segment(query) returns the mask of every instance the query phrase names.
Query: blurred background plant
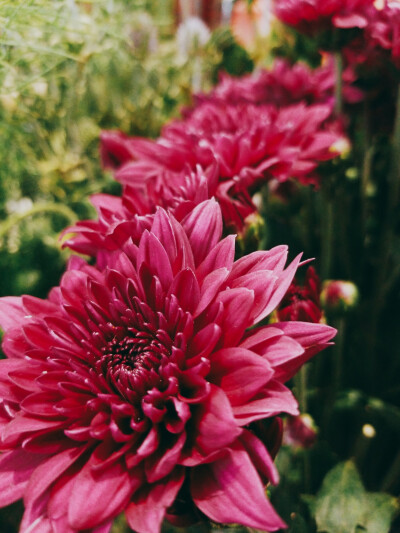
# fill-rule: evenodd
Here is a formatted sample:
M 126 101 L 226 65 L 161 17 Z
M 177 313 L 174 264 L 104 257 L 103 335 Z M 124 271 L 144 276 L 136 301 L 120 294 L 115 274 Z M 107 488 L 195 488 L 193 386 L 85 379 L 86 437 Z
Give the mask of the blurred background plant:
M 246 52 L 236 45 L 229 31 L 219 31 L 212 39 L 208 28 L 202 41 L 190 47 L 182 34 L 175 40 L 175 14 L 172 0 L 163 2 L 139 0 L 98 0 L 86 1 L 60 0 L 51 3 L 45 0 L 12 0 L 0 2 L 0 216 L 0 295 L 28 293 L 43 297 L 52 285 L 56 284 L 65 263 L 66 256 L 60 252 L 58 236 L 61 229 L 76 219 L 93 215 L 88 200 L 88 195 L 101 191 L 118 192 L 118 184 L 100 169 L 98 150 L 100 130 L 117 128 L 129 134 L 152 137 L 158 134 L 162 125 L 184 105 L 189 103 L 193 83 L 207 88 L 226 57 L 237 74 L 241 72 L 241 63 L 230 58 L 238 50 L 245 68 L 251 68 L 252 64 Z M 188 27 L 186 40 L 191 39 Z

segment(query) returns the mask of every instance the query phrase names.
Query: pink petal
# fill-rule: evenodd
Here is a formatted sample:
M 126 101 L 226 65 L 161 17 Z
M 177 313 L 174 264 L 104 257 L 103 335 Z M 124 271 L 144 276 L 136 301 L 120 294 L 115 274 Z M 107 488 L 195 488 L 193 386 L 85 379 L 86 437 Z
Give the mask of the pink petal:
M 94 471 L 91 467 L 91 462 L 89 461 L 76 476 L 72 491 L 68 509 L 68 520 L 72 527 L 79 530 L 92 528 L 117 516 L 126 506 L 134 491 L 134 482 L 124 467 L 119 463 L 113 463 L 107 468 L 100 471 Z
M 289 389 L 277 381 L 270 381 L 265 389 L 258 393 L 254 400 L 240 406 L 234 406 L 232 409 L 236 420 L 239 425 L 244 426 L 254 421 L 278 415 L 283 412 L 295 415 L 299 413 L 297 401 Z
M 262 388 L 273 376 L 273 370 L 267 361 L 253 352 L 242 348 L 233 347 L 220 350 L 211 356 L 211 372 L 209 378 L 213 383 L 221 387 L 229 399 L 231 405 L 239 405 L 245 402 L 254 396 L 258 390 Z
M 286 526 L 276 513 L 266 497 L 263 485 L 246 451 L 241 446 L 237 446 L 231 450 L 222 458 L 213 463 L 193 468 L 191 472 L 191 493 L 194 501 L 200 510 L 210 518 L 215 521 L 223 523 L 238 523 L 250 527 L 270 531 L 275 531 Z
M 196 309 L 194 312 L 194 316 L 198 316 L 208 307 L 219 291 L 223 285 L 227 278 L 229 274 L 229 270 L 225 268 L 220 268 L 208 274 L 203 281 L 202 288 L 201 286 L 200 300 Z
M 148 266 L 153 274 L 159 278 L 164 288 L 168 287 L 171 283 L 173 278 L 172 270 L 170 261 L 166 251 L 160 242 L 154 234 L 150 233 L 146 229 L 140 241 L 137 262 L 137 269 L 138 271 L 143 262 Z
M 36 500 L 70 467 L 87 449 L 87 446 L 84 446 L 76 448 L 71 448 L 63 451 L 51 457 L 45 461 L 39 466 L 35 470 L 30 478 L 28 487 L 25 496 L 25 503 L 27 504 Z
M 20 449 L 17 449 L 10 452 L 3 453 L 0 458 L 0 507 L 8 505 L 21 498 L 28 483 L 30 477 L 35 468 L 48 457 L 42 454 L 33 454 Z
M 221 268 L 226 268 L 229 272 L 232 268 L 235 251 L 235 235 L 229 235 L 214 247 L 199 266 L 196 272 L 196 275 L 199 281 L 203 280 L 206 276 L 212 272 Z
M 164 447 L 158 451 L 160 452 L 152 455 L 145 461 L 145 472 L 147 480 L 151 483 L 158 481 L 170 474 L 173 469 L 179 461 L 184 444 L 186 440 L 186 433 L 181 433 L 174 444 L 169 449 Z
M 184 469 L 176 467 L 173 473 L 159 484 L 153 485 L 139 493 L 133 498 L 134 500 L 125 511 L 129 526 L 137 533 L 159 533 L 166 509 L 172 505 L 184 480 Z
M 196 278 L 192 270 L 187 268 L 180 271 L 173 281 L 167 295 L 175 294 L 180 306 L 185 311 L 189 311 L 192 315 L 200 299 L 200 289 Z
M 196 265 L 199 265 L 220 240 L 223 226 L 221 211 L 217 202 L 213 199 L 203 202 L 195 207 L 191 213 L 182 221 L 182 225 L 185 230 L 191 245 Z
M 215 301 L 222 303 L 224 308 L 223 323 L 221 326 L 224 336 L 224 346 L 235 346 L 243 336 L 246 329 L 250 326 L 252 322 L 250 318 L 254 301 L 254 292 L 244 288 L 237 288 L 235 289 L 228 289 L 218 295 Z
M 301 254 L 299 254 L 292 262 L 282 273 L 279 277 L 277 282 L 276 287 L 269 301 L 267 306 L 264 308 L 263 313 L 259 316 L 259 320 L 269 315 L 278 305 L 286 293 L 293 279 L 301 259 Z
M 234 419 L 231 406 L 227 397 L 223 391 L 214 385 L 211 385 L 211 390 L 208 399 L 200 405 L 197 412 L 194 426 L 195 430 L 194 440 L 196 444 L 203 452 L 207 454 L 224 447 L 233 442 L 241 432 L 241 431 Z
M 262 270 L 282 270 L 286 262 L 288 247 L 285 245 L 281 245 L 273 248 L 268 251 L 260 251 L 254 252 L 239 259 L 235 262 L 229 279 L 234 279 L 240 276 L 242 276 L 251 272 Z
M 23 306 L 21 297 L 8 296 L 0 298 L 0 327 L 5 331 L 13 327 L 17 326 L 21 326 L 27 314 Z
M 257 471 L 273 484 L 276 485 L 279 483 L 279 474 L 272 458 L 263 443 L 254 434 L 247 430 L 244 430 L 242 434 L 239 438 Z
M 254 271 L 234 279 L 231 285 L 232 288 L 240 287 L 244 287 L 254 292 L 254 300 L 253 309 L 251 315 L 251 322 L 256 323 L 265 316 L 265 310 L 270 307 L 269 303 L 273 294 L 278 277 L 273 272 L 266 270 L 259 271 Z
M 324 324 L 313 323 L 309 322 L 291 321 L 293 322 L 282 322 L 273 324 L 273 327 L 279 328 L 281 330 L 287 335 L 294 339 L 304 347 L 312 346 L 317 344 L 329 342 L 337 333 L 336 329 Z

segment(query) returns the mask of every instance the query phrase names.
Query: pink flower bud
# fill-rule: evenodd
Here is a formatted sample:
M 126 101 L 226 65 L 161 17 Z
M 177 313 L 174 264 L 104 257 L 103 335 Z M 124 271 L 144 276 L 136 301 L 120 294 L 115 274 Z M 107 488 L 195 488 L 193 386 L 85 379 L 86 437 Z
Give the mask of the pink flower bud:
M 356 305 L 358 301 L 358 290 L 355 284 L 349 281 L 335 280 L 329 280 L 324 282 L 321 294 L 321 302 L 323 307 L 328 311 L 332 311 L 341 312 L 346 311 Z

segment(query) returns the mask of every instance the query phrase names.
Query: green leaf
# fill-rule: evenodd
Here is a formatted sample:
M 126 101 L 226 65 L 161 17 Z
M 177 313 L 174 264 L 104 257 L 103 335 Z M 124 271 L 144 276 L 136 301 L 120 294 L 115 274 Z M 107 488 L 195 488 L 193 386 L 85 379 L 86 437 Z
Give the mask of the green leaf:
M 339 464 L 327 474 L 323 482 L 322 487 L 316 498 L 315 505 L 315 517 L 317 524 L 317 531 L 331 533 L 354 533 L 356 526 L 362 524 L 364 513 L 363 503 L 365 490 L 355 466 L 350 460 Z
M 399 505 L 396 499 L 385 493 L 370 493 L 366 492 L 358 472 L 353 462 L 348 461 L 339 464 L 332 469 L 326 476 L 319 492 L 309 507 L 311 512 L 315 517 L 318 532 L 331 533 L 388 533 L 393 519 L 399 509 Z
M 364 497 L 365 505 L 367 512 L 363 522 L 364 527 L 368 533 L 387 533 L 390 529 L 392 521 L 398 512 L 399 510 L 399 503 L 395 498 L 388 494 L 382 493 L 366 493 Z

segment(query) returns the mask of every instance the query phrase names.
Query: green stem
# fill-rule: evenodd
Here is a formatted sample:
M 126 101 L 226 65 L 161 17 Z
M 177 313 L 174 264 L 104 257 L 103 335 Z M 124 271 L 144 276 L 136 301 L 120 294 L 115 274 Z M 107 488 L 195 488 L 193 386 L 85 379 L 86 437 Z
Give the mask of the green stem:
M 338 117 L 342 112 L 343 106 L 343 97 L 342 93 L 343 85 L 342 79 L 343 73 L 343 60 L 341 52 L 335 52 L 334 56 L 335 68 L 335 113 Z
M 324 280 L 331 278 L 332 260 L 332 256 L 334 244 L 334 210 L 333 199 L 331 196 L 331 187 L 323 187 L 326 189 L 322 191 L 323 206 L 324 210 L 323 215 L 323 225 L 321 249 L 321 275 Z
M 11 216 L 0 224 L 0 240 L 4 238 L 11 228 L 25 219 L 38 214 L 51 213 L 61 215 L 67 219 L 73 225 L 78 219 L 76 214 L 68 207 L 62 204 L 50 203 L 45 204 L 38 204 L 32 207 L 29 211 L 22 213 L 17 213 Z

